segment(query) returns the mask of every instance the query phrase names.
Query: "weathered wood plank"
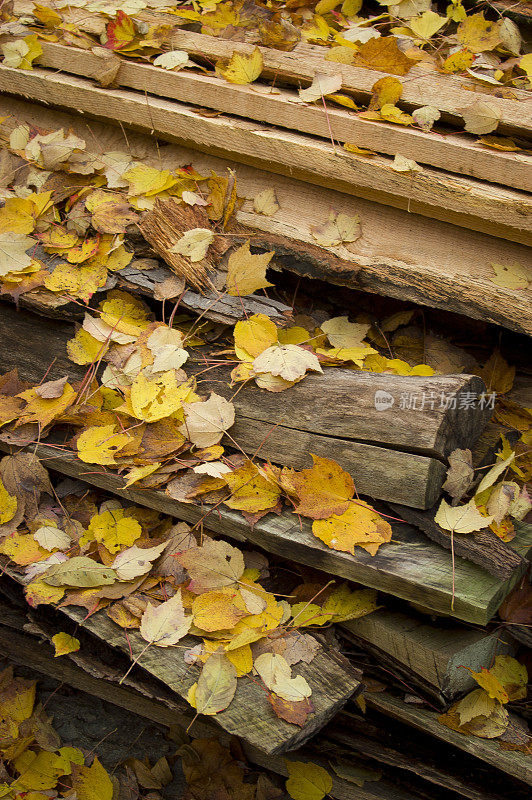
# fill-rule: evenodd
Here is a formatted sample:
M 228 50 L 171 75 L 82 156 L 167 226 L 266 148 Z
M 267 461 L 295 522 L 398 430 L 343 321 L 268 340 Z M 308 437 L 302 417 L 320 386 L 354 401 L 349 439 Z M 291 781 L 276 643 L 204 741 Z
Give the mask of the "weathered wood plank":
M 406 681 L 418 679 L 434 693 L 450 700 L 474 688 L 476 684 L 467 668 L 478 671 L 483 667 L 489 669 L 496 654 L 512 654 L 515 650 L 508 637 L 498 631 L 489 634 L 483 631 L 456 626 L 437 626 L 404 613 L 381 609 L 368 616 L 346 622 L 341 625 L 348 638 L 352 638 L 379 658 L 384 657 L 401 671 Z
M 387 693 L 386 692 L 367 694 L 366 699 L 368 706 L 409 725 L 436 738 L 451 744 L 504 771 L 516 779 L 532 785 L 532 760 L 530 756 L 518 751 L 510 751 L 502 749 L 498 741 L 466 735 L 454 731 L 438 722 L 438 714 L 430 710 L 406 703 Z
M 523 246 L 359 198 L 354 198 L 331 189 L 318 188 L 291 177 L 275 176 L 268 172 L 167 143 L 158 148 L 155 139 L 109 123 L 90 120 L 79 114 L 70 114 L 11 98 L 0 100 L 0 113 L 6 117 L 2 129 L 9 133 L 18 124 L 25 122 L 44 130 L 54 130 L 61 126 L 72 129 L 87 141 L 89 151 L 124 150 L 157 168 L 171 169 L 189 163 L 206 175 L 211 169 L 222 175 L 229 166 L 236 171 L 239 195 L 251 198 L 264 189 L 274 187 L 281 207 L 272 218 L 252 212 L 253 204 L 248 201 L 236 218 L 253 229 L 253 241 L 268 250 L 275 249 L 278 264 L 300 275 L 329 281 L 334 284 L 399 298 L 492 322 L 511 329 L 532 334 L 532 305 L 526 290 L 504 289 L 491 282 L 494 273 L 491 263 L 526 264 L 529 257 L 527 249 Z M 309 228 L 327 218 L 332 209 L 361 217 L 363 237 L 352 245 L 352 252 L 343 247 L 321 248 L 315 245 Z M 164 279 L 156 269 L 130 278 L 147 287 Z
M 525 563 L 507 580 L 497 579 L 478 567 L 457 557 L 455 561 L 453 598 L 453 570 L 448 552 L 428 540 L 416 529 L 408 525 L 392 525 L 393 541 L 381 547 L 375 557 L 358 548 L 354 555 L 330 549 L 313 535 L 310 523 L 286 511 L 281 515 L 268 515 L 251 528 L 241 514 L 221 506 L 213 513 L 212 508 L 174 500 L 162 492 L 125 488 L 123 478 L 114 473 L 97 472 L 73 456 L 49 444 L 31 447 L 46 467 L 103 489 L 137 504 L 146 506 L 194 524 L 203 522 L 212 532 L 241 541 L 249 541 L 269 552 L 319 569 L 422 605 L 438 613 L 482 625 L 487 623 L 524 572 Z M 522 525 L 510 546 L 525 558 L 532 550 L 532 526 Z M 0 449 L 9 452 L 10 447 L 0 442 Z
M 0 65 L 0 89 L 5 92 L 89 114 L 101 119 L 111 119 L 185 143 L 191 144 L 198 150 L 229 156 L 239 162 L 261 167 L 285 175 L 294 175 L 310 183 L 339 189 L 347 194 L 364 197 L 383 203 L 524 244 L 532 244 L 532 206 L 526 194 L 427 168 L 414 176 L 390 169 L 391 160 L 380 156 L 370 160 L 339 151 L 330 144 L 314 138 L 222 115 L 212 118 L 201 116 L 192 108 L 178 103 L 125 90 L 102 89 L 87 80 L 36 69 L 26 72 Z
M 217 110 L 330 140 L 331 136 L 338 142 L 354 142 L 359 146 L 392 156 L 399 153 L 418 162 L 468 176 L 501 184 L 521 190 L 532 183 L 532 159 L 525 154 L 496 151 L 475 143 L 466 135 L 443 136 L 362 119 L 351 113 L 328 104 L 327 115 L 321 105 L 296 105 L 293 101 L 298 98 L 296 92 L 283 89 L 274 94 L 261 93 L 253 86 L 241 86 L 229 83 L 214 75 L 203 75 L 185 71 L 171 72 L 147 64 L 123 60 L 114 83 L 119 86 L 174 100 Z M 42 42 L 43 53 L 38 60 L 39 65 L 79 76 L 97 80 L 106 67 L 105 60 L 98 53 L 51 42 Z

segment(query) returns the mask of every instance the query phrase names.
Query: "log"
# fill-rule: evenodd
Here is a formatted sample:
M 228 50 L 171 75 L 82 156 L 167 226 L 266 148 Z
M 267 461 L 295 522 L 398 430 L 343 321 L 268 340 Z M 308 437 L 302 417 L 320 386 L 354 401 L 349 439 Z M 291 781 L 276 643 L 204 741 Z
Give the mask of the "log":
M 421 508 L 431 507 L 438 500 L 445 477 L 444 459 L 453 449 L 471 447 L 491 412 L 477 403 L 474 408 L 460 407 L 460 398 L 475 395 L 479 398 L 485 387 L 479 377 L 464 375 L 424 377 L 409 377 L 330 368 L 322 374 L 310 375 L 284 393 L 271 393 L 251 383 L 236 392 L 229 384 L 231 363 L 227 368 L 212 369 L 199 383 L 200 392 L 215 391 L 228 399 L 235 395 L 236 421 L 224 443 L 231 446 L 236 442 L 247 453 L 297 468 L 311 467 L 310 453 L 324 457 L 332 457 L 353 475 L 358 492 L 372 497 L 406 503 Z M 66 358 L 66 343 L 73 333 L 71 325 L 54 320 L 39 319 L 33 314 L 6 305 L 1 307 L 0 340 L 12 343 L 0 356 L 0 371 L 18 368 L 21 377 L 37 384 L 52 364 L 51 379 L 59 372 L 79 379 L 84 373 Z M 419 406 L 426 396 L 433 408 L 400 408 L 402 396 L 413 398 Z M 204 358 L 189 361 L 189 373 L 204 372 Z M 389 405 L 382 410 L 376 408 L 376 392 L 382 392 Z M 455 398 L 456 409 L 441 408 L 441 397 L 447 402 Z
M 501 654 L 514 654 L 515 648 L 509 636 L 496 631 L 492 633 L 467 628 L 455 625 L 437 626 L 407 614 L 386 609 L 380 609 L 370 615 L 340 624 L 345 636 L 375 655 L 378 660 L 384 659 L 394 673 L 398 670 L 408 685 L 411 681 L 416 682 L 438 699 L 452 700 L 477 686 L 468 669 L 479 671 L 483 667 L 489 670 L 495 656 Z
M 530 756 L 517 750 L 513 751 L 502 749 L 498 741 L 465 735 L 455 731 L 441 724 L 438 720 L 438 714 L 428 709 L 411 704 L 406 703 L 386 692 L 366 694 L 366 700 L 369 707 L 447 743 L 451 744 L 456 747 L 505 772 L 513 778 L 532 786 L 532 761 Z
M 184 71 L 173 72 L 134 61 L 122 60 L 114 85 L 198 106 L 217 110 L 243 118 L 248 118 L 329 140 L 333 137 L 338 142 L 354 142 L 358 145 L 391 156 L 399 153 L 418 162 L 456 173 L 519 189 L 532 184 L 532 162 L 526 154 L 502 152 L 490 149 L 472 141 L 468 135 L 441 136 L 414 129 L 406 129 L 359 118 L 355 114 L 328 104 L 326 115 L 322 105 L 296 105 L 297 92 L 286 89 L 277 89 L 277 94 L 259 93 L 255 85 L 243 86 L 231 84 L 213 74 L 205 75 Z M 107 66 L 106 59 L 89 50 L 83 50 L 52 42 L 42 42 L 43 53 L 37 61 L 41 66 L 86 78 L 97 80 Z
M 51 444 L 30 446 L 46 468 L 81 480 L 139 505 L 148 507 L 193 524 L 203 524 L 215 533 L 239 541 L 249 541 L 268 552 L 321 570 L 424 606 L 434 612 L 481 625 L 486 625 L 527 568 L 526 558 L 532 551 L 532 525 L 519 525 L 517 534 L 509 546 L 521 556 L 520 565 L 509 578 L 502 580 L 491 575 L 479 567 L 457 557 L 453 571 L 449 553 L 426 539 L 420 531 L 409 525 L 392 524 L 392 543 L 381 546 L 374 558 L 362 549 L 356 549 L 354 555 L 330 549 L 313 535 L 310 523 L 286 511 L 279 515 L 268 515 L 251 527 L 241 514 L 220 506 L 212 513 L 213 509 L 199 504 L 174 500 L 161 491 L 124 488 L 123 479 L 115 473 L 94 470 L 71 454 L 67 454 Z M 10 446 L 0 442 L 0 450 L 11 452 Z
M 189 163 L 205 175 L 212 170 L 221 175 L 230 167 L 237 172 L 238 194 L 250 198 L 273 185 L 281 208 L 272 218 L 254 213 L 250 201 L 237 214 L 237 219 L 253 230 L 253 243 L 268 250 L 275 249 L 277 264 L 304 277 L 326 280 L 334 284 L 399 298 L 492 322 L 514 330 L 532 334 L 532 317 L 529 293 L 521 289 L 503 289 L 492 282 L 494 263 L 526 265 L 529 255 L 525 247 L 421 216 L 346 195 L 330 189 L 314 187 L 292 177 L 274 176 L 270 173 L 170 144 L 158 148 L 152 138 L 112 125 L 61 112 L 56 108 L 52 112 L 40 106 L 11 99 L 0 101 L 0 114 L 7 117 L 2 126 L 8 133 L 19 124 L 26 123 L 47 131 L 63 127 L 86 139 L 89 150 L 100 147 L 102 151 L 123 150 L 157 168 L 170 169 Z M 354 244 L 352 252 L 343 247 L 323 248 L 316 246 L 309 227 L 326 219 L 332 209 L 360 216 L 364 236 Z M 139 282 L 151 280 L 150 272 L 130 278 Z
M 428 168 L 415 175 L 393 171 L 391 158 L 378 157 L 370 159 L 339 151 L 331 144 L 315 138 L 227 116 L 205 117 L 189 106 L 127 90 L 102 89 L 86 79 L 56 74 L 39 68 L 24 72 L 1 64 L 0 69 L 0 90 L 48 104 L 59 104 L 63 108 L 80 111 L 100 119 L 112 119 L 175 141 L 191 145 L 198 150 L 230 157 L 237 162 L 261 167 L 282 175 L 294 175 L 311 184 L 338 189 L 346 194 L 372 199 L 378 202 L 524 244 L 532 244 L 532 206 L 526 194 Z

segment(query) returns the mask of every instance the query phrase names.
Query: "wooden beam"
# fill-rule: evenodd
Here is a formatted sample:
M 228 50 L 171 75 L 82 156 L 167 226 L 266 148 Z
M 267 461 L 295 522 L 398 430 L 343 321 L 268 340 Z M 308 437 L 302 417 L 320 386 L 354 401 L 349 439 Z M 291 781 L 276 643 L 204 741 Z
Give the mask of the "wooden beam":
M 81 480 L 139 505 L 145 506 L 193 524 L 201 522 L 214 533 L 240 541 L 249 541 L 269 552 L 316 568 L 333 575 L 362 584 L 422 605 L 438 613 L 485 626 L 526 569 L 524 559 L 511 577 L 505 580 L 496 578 L 475 565 L 457 557 L 455 561 L 453 598 L 453 571 L 449 553 L 425 538 L 418 530 L 408 525 L 393 525 L 393 541 L 382 546 L 374 558 L 362 549 L 356 549 L 355 555 L 330 549 L 313 535 L 310 523 L 286 511 L 279 515 L 269 515 L 250 527 L 242 515 L 221 506 L 213 513 L 209 507 L 174 500 L 162 492 L 129 488 L 124 488 L 124 479 L 115 473 L 97 472 L 71 454 L 66 454 L 58 448 L 48 444 L 31 447 L 47 468 Z M 524 558 L 532 551 L 532 525 L 519 525 L 517 534 L 510 544 L 511 548 Z M 10 446 L 0 442 L 0 450 L 10 453 Z
M 366 120 L 327 102 L 327 114 L 322 105 L 301 105 L 294 102 L 299 99 L 295 91 L 287 89 L 276 89 L 276 94 L 260 93 L 255 85 L 242 86 L 231 84 L 212 74 L 207 75 L 184 71 L 172 72 L 143 63 L 123 59 L 114 83 L 119 86 L 197 106 L 218 110 L 242 118 L 248 118 L 329 140 L 331 136 L 340 143 L 349 142 L 392 156 L 398 153 L 417 162 L 460 174 L 519 189 L 532 185 L 532 159 L 526 154 L 497 151 L 476 143 L 466 134 L 443 135 Z M 50 42 L 42 42 L 43 53 L 37 61 L 41 66 L 86 78 L 97 80 L 107 67 L 104 59 L 95 52 Z
M 294 178 L 275 176 L 268 172 L 167 143 L 160 147 L 154 138 L 136 133 L 131 128 L 90 120 L 79 114 L 71 114 L 10 98 L 0 101 L 0 114 L 6 118 L 1 129 L 8 133 L 18 124 L 27 123 L 41 129 L 70 128 L 87 141 L 88 150 L 97 152 L 121 150 L 158 168 L 171 169 L 189 163 L 205 175 L 211 170 L 222 175 L 229 167 L 237 171 L 238 195 L 250 198 L 267 188 L 274 187 L 281 207 L 272 218 L 252 212 L 253 205 L 248 200 L 236 218 L 253 230 L 253 242 L 269 250 L 275 249 L 277 263 L 298 274 L 369 292 L 373 292 L 451 311 L 532 334 L 531 292 L 521 289 L 504 289 L 492 282 L 494 263 L 527 265 L 529 257 L 528 249 L 523 246 L 370 201 L 345 195 L 331 189 L 315 187 Z M 326 220 L 332 209 L 360 217 L 363 235 L 350 252 L 345 247 L 317 248 L 309 228 Z M 168 274 L 157 270 L 142 273 L 126 269 L 125 286 L 149 293 Z
M 477 686 L 467 667 L 477 672 L 483 667 L 489 669 L 496 655 L 514 653 L 515 647 L 508 636 L 497 631 L 492 633 L 453 625 L 438 627 L 415 617 L 386 609 L 380 609 L 370 615 L 340 624 L 345 634 L 375 655 L 379 660 L 383 658 L 401 672 L 406 682 L 418 680 L 422 686 L 437 696 L 451 700 Z
M 386 692 L 366 694 L 366 700 L 369 707 L 433 736 L 442 741 L 449 743 L 507 773 L 512 777 L 532 786 L 532 761 L 529 755 L 516 750 L 512 751 L 502 749 L 499 741 L 461 734 L 441 724 L 438 720 L 438 714 L 428 709 L 404 702 Z
M 110 119 L 190 145 L 201 151 L 228 156 L 239 162 L 264 168 L 283 175 L 295 176 L 312 184 L 338 189 L 346 194 L 364 197 L 389 205 L 524 244 L 532 244 L 532 206 L 526 194 L 426 168 L 421 174 L 399 173 L 391 169 L 391 159 L 380 157 L 369 159 L 341 151 L 322 140 L 222 115 L 210 118 L 201 115 L 192 107 L 126 90 L 101 89 L 87 80 L 36 69 L 27 72 L 0 65 L 0 89 L 5 92 L 89 114 L 101 119 Z

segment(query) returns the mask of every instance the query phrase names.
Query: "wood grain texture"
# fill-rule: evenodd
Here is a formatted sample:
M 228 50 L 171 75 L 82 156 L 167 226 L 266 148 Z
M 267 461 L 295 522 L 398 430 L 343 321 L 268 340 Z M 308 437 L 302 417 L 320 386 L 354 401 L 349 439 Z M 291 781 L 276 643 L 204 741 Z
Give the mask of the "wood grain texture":
M 49 131 L 62 126 L 73 131 L 87 140 L 89 151 L 123 150 L 157 168 L 171 169 L 190 163 L 199 171 L 208 174 L 211 169 L 221 176 L 229 167 L 236 171 L 239 195 L 251 198 L 264 189 L 274 187 L 281 207 L 273 218 L 253 213 L 253 204 L 248 200 L 236 218 L 253 230 L 253 240 L 267 249 L 275 248 L 278 264 L 301 275 L 326 280 L 334 284 L 399 298 L 492 322 L 511 329 L 532 334 L 531 291 L 503 289 L 492 282 L 494 263 L 527 265 L 529 257 L 528 249 L 523 246 L 397 209 L 289 178 L 166 143 L 118 126 L 59 111 L 58 107 L 48 110 L 41 105 L 8 98 L 0 101 L 0 113 L 6 117 L 2 127 L 8 132 L 23 121 Z M 332 210 L 360 216 L 363 236 L 348 251 L 345 247 L 321 248 L 316 246 L 309 227 L 323 222 Z M 150 286 L 149 272 L 131 277 Z
M 275 93 L 260 92 L 255 85 L 241 86 L 229 83 L 214 75 L 205 75 L 184 71 L 175 72 L 132 61 L 122 60 L 115 82 L 119 86 L 202 107 L 219 110 L 239 117 L 252 119 L 330 140 L 331 136 L 338 142 L 354 142 L 359 146 L 392 156 L 399 153 L 418 162 L 456 173 L 520 189 L 532 185 L 532 160 L 529 155 L 492 150 L 477 143 L 466 134 L 440 135 L 362 119 L 329 103 L 326 115 L 322 105 L 296 105 L 294 101 L 299 99 L 296 92 L 278 88 Z M 106 67 L 105 60 L 98 53 L 49 42 L 42 42 L 43 53 L 38 60 L 39 65 L 72 74 L 97 80 Z
M 394 670 L 398 668 L 407 682 L 418 678 L 423 686 L 428 686 L 435 694 L 451 700 L 477 686 L 468 669 L 479 671 L 482 667 L 491 668 L 495 655 L 512 653 L 516 650 L 510 643 L 509 637 L 497 631 L 490 634 L 483 631 L 456 626 L 438 627 L 416 617 L 386 609 L 380 609 L 370 615 L 340 624 L 345 634 L 375 654 L 378 659 L 383 656 L 391 660 Z
M 438 714 L 430 710 L 406 703 L 385 692 L 366 695 L 368 706 L 409 725 L 436 738 L 451 744 L 466 752 L 471 754 L 507 773 L 516 779 L 532 785 L 532 762 L 531 757 L 518 751 L 510 751 L 502 749 L 498 741 L 465 735 L 452 730 L 438 722 Z
M 472 104 L 478 95 L 499 109 L 501 116 L 500 130 L 528 135 L 532 134 L 532 110 L 530 104 L 530 93 L 523 90 L 512 90 L 511 95 L 516 99 L 505 99 L 497 96 L 500 92 L 496 86 L 492 90 L 463 75 L 442 75 L 430 69 L 423 63 L 411 68 L 403 80 L 403 92 L 400 105 L 408 109 L 429 105 L 436 107 L 458 126 L 463 127 L 463 119 L 460 110 Z M 317 72 L 342 76 L 342 91 L 367 100 L 375 82 L 389 74 L 380 71 L 326 61 L 327 50 L 320 46 L 300 43 L 291 52 L 285 52 L 259 46 L 264 62 L 263 76 L 274 76 L 298 84 L 310 83 Z M 211 60 L 230 57 L 233 52 L 251 53 L 256 45 L 221 39 L 184 30 L 175 30 L 169 38 L 170 48 L 185 50 L 191 55 Z M 144 12 L 141 16 L 154 19 L 164 16 Z M 175 17 L 166 16 L 166 21 L 175 21 Z
M 97 472 L 71 454 L 67 455 L 51 445 L 32 447 L 46 468 L 84 481 L 139 505 L 145 506 L 193 524 L 202 523 L 213 532 L 238 541 L 249 541 L 269 552 L 316 568 L 333 575 L 365 585 L 419 604 L 441 614 L 483 625 L 487 623 L 524 572 L 524 566 L 517 569 L 512 577 L 506 580 L 497 579 L 475 565 L 457 557 L 455 561 L 454 579 L 455 587 L 453 600 L 453 570 L 448 552 L 428 540 L 412 526 L 392 524 L 393 541 L 382 546 L 374 558 L 358 547 L 354 555 L 330 549 L 313 535 L 310 523 L 286 511 L 279 515 L 268 515 L 251 528 L 241 514 L 220 506 L 214 514 L 208 506 L 174 500 L 164 493 L 124 487 L 124 479 L 115 473 Z M 521 526 L 510 546 L 525 558 L 532 551 L 532 526 Z M 10 447 L 0 442 L 0 450 L 11 452 Z
M 112 119 L 192 146 L 201 151 L 230 157 L 238 162 L 264 168 L 279 174 L 298 177 L 304 181 L 376 201 L 524 244 L 532 244 L 532 205 L 527 194 L 427 168 L 417 174 L 399 173 L 390 168 L 391 160 L 381 157 L 370 159 L 340 151 L 323 140 L 222 115 L 210 118 L 199 115 L 194 108 L 166 100 L 120 89 L 101 89 L 88 80 L 37 69 L 27 72 L 0 65 L 0 89 L 6 92 L 89 114 L 101 119 Z
M 440 396 L 453 397 L 467 391 L 483 392 L 482 380 L 472 376 L 406 377 L 329 368 L 323 374 L 311 375 L 285 393 L 271 393 L 251 383 L 237 391 L 230 384 L 231 363 L 225 368 L 212 369 L 205 378 L 205 360 L 198 355 L 188 362 L 188 374 L 199 373 L 199 389 L 205 395 L 212 391 L 234 401 L 236 420 L 224 442 L 231 447 L 237 446 L 247 453 L 298 469 L 312 466 L 311 454 L 334 459 L 353 476 L 358 492 L 373 497 L 407 504 L 420 508 L 432 508 L 440 495 L 446 472 L 444 459 L 455 447 L 472 447 L 488 415 L 478 408 L 448 410 L 439 408 Z M 73 326 L 66 321 L 43 319 L 29 312 L 0 304 L 0 341 L 13 343 L 0 354 L 0 372 L 17 368 L 21 378 L 37 383 L 51 367 L 50 378 L 66 375 L 81 380 L 85 370 L 71 363 L 66 354 L 67 341 L 73 336 Z M 398 402 L 402 394 L 437 397 L 435 408 L 426 410 L 390 408 L 377 412 L 375 402 L 376 391 L 384 391 Z

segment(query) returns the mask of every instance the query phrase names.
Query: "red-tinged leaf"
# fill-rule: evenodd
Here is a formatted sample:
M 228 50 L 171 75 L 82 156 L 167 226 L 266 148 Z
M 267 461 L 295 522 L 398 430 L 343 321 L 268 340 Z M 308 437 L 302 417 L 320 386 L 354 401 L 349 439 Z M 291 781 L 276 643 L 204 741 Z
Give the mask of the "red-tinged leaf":
M 299 701 L 288 701 L 280 697 L 274 693 L 271 693 L 268 698 L 273 710 L 277 717 L 289 723 L 303 727 L 305 724 L 310 713 L 315 710 L 309 698 Z
M 134 22 L 123 10 L 118 10 L 116 19 L 109 22 L 106 29 L 108 39 L 105 45 L 106 49 L 119 50 L 132 42 L 136 35 L 136 31 Z

